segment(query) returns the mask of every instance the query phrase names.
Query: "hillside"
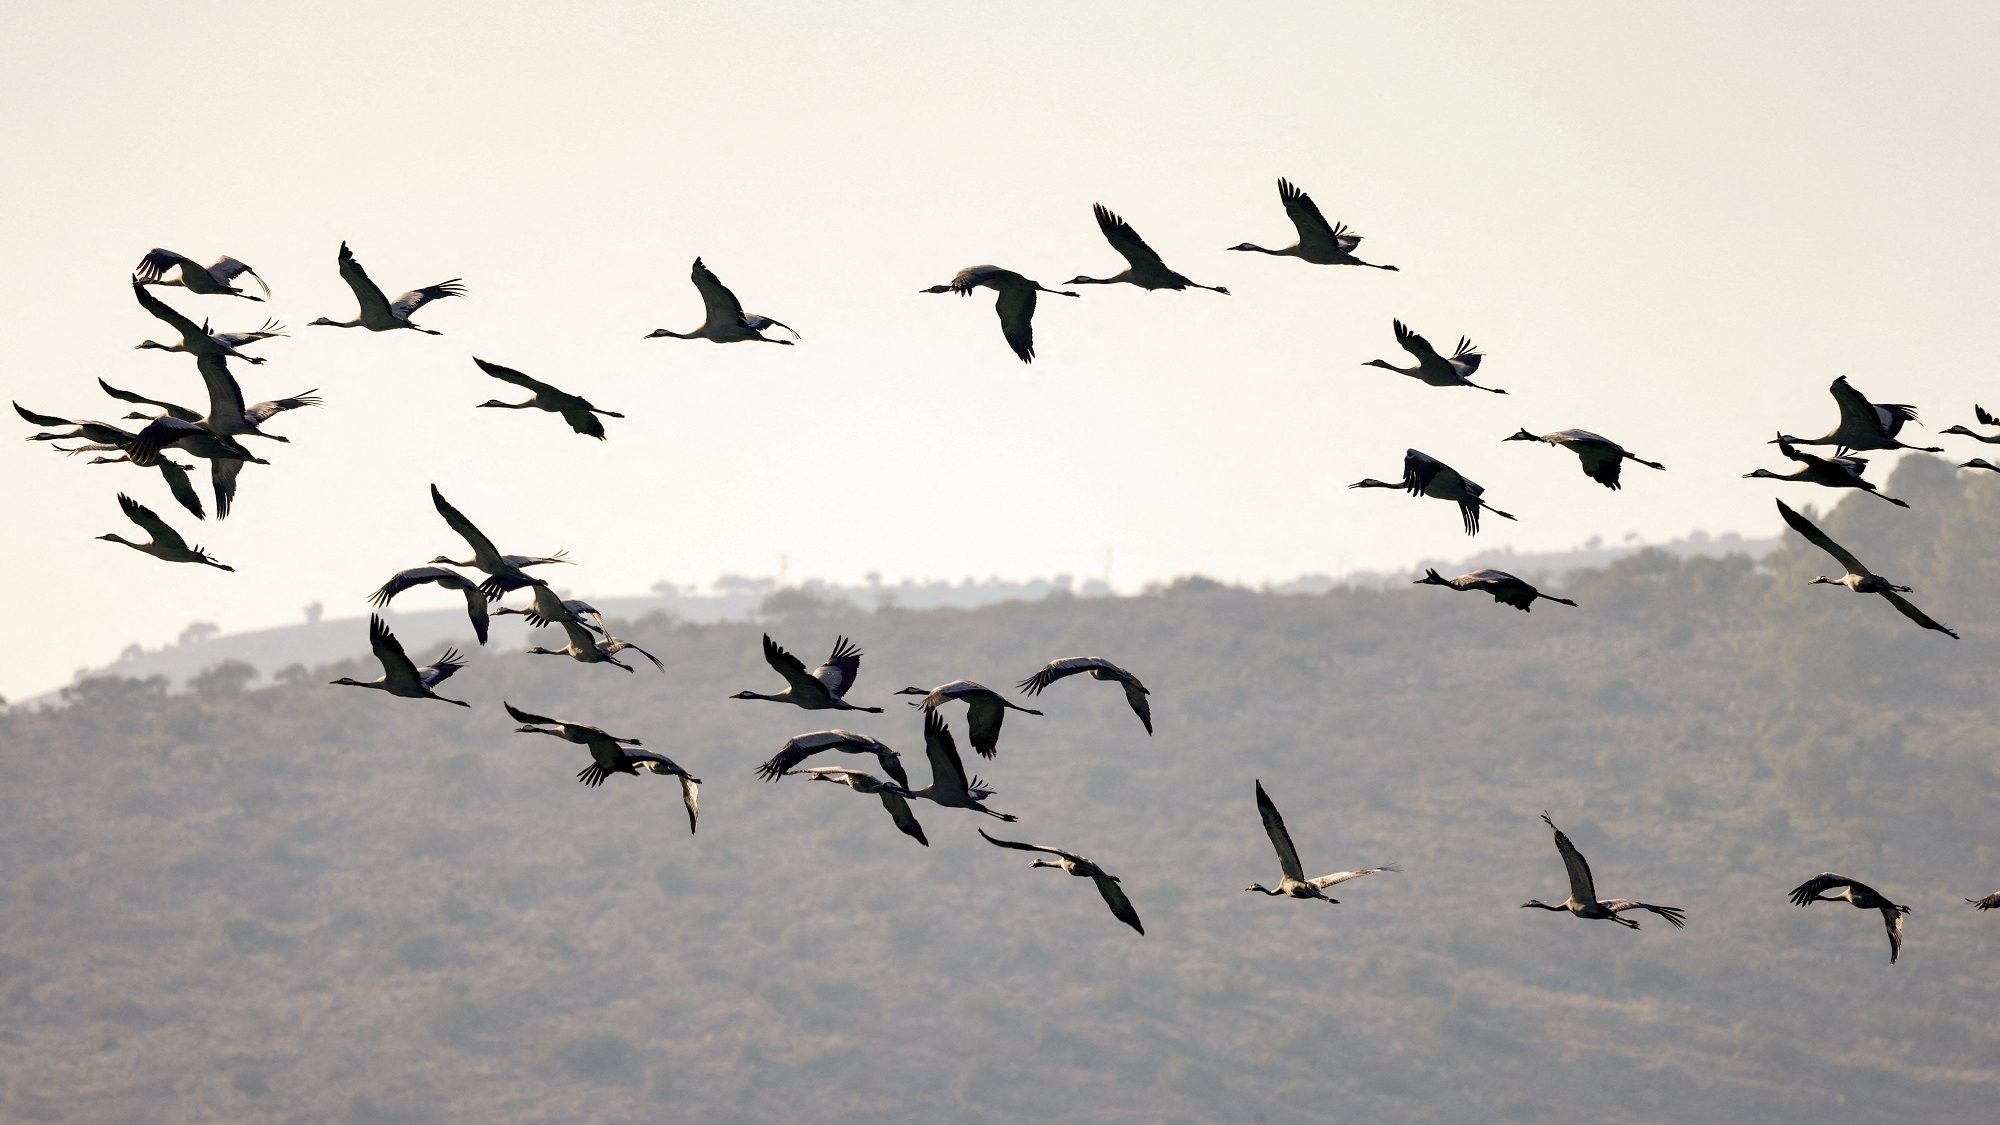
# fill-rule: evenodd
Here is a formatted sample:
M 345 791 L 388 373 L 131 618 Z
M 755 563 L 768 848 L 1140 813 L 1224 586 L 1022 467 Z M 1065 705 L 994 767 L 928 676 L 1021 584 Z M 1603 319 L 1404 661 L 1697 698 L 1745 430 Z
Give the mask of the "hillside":
M 1990 833 L 2000 690 L 2000 481 L 1912 457 L 1889 486 L 1913 511 L 1852 497 L 1820 522 L 1967 639 L 1921 632 L 1878 600 L 1805 584 L 1827 561 L 1794 537 L 1763 561 L 1642 554 L 1555 587 L 1582 605 L 1521 612 L 1428 586 L 1272 595 L 1190 578 L 1147 597 L 1050 599 L 969 609 L 793 612 L 768 627 L 809 661 L 844 631 L 867 652 L 853 697 L 888 714 L 831 716 L 725 696 L 779 686 L 758 655 L 759 625 L 635 619 L 619 629 L 668 660 L 665 676 L 482 650 L 449 686 L 472 711 L 323 685 L 359 663 L 315 668 L 311 683 L 164 697 L 136 681 L 98 680 L 68 690 L 66 707 L 0 713 L 0 843 L 12 863 L 0 894 L 0 1113 L 9 1120 L 584 1121 L 694 1120 L 1101 1121 L 1987 1121 L 2000 1086 L 2000 920 L 1961 901 L 2000 886 Z M 893 690 L 963 676 L 1006 688 L 1052 655 L 1119 659 L 1152 687 L 1158 734 L 1148 740 L 1113 685 L 1066 680 L 1040 698 L 1047 717 L 1009 716 L 997 760 L 979 763 L 1016 837 L 1080 850 L 1120 875 L 1148 930 L 1141 938 L 1109 918 L 1090 886 L 979 841 L 986 817 L 919 805 L 932 847 L 899 836 L 873 799 L 796 779 L 764 785 L 750 771 L 792 734 L 838 724 L 880 736 L 922 764 L 918 721 Z M 700 833 L 690 837 L 672 783 L 654 776 L 580 787 L 581 749 L 512 732 L 500 700 L 639 736 L 706 779 Z M 1602 891 L 1686 907 L 1686 932 L 1646 915 L 1641 933 L 1517 907 L 1566 890 L 1542 809 L 1590 856 Z M 1342 886 L 1338 907 L 1243 894 L 1278 874 L 1250 795 L 1254 778 L 1269 787 L 1313 872 L 1394 860 L 1407 870 Z M 1792 908 L 1787 889 L 1819 870 L 1846 871 L 1913 905 L 1902 964 L 1890 967 L 1879 918 L 1839 905 Z M 1797 505 L 1833 495 L 1798 487 L 1778 494 Z

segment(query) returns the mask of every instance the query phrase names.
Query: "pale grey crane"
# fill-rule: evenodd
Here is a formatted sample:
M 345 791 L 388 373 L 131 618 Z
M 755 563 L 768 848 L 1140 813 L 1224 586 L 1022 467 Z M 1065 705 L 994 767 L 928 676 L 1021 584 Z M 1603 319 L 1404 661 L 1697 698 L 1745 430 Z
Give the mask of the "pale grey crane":
M 640 739 L 614 736 L 595 726 L 550 718 L 523 711 L 503 700 L 503 706 L 509 715 L 521 724 L 516 732 L 547 735 L 585 746 L 590 750 L 594 763 L 577 773 L 577 779 L 588 787 L 599 787 L 613 772 L 636 776 L 641 768 L 656 774 L 676 777 L 680 783 L 691 834 L 696 832 L 699 809 L 699 780 L 669 758 L 647 752 L 634 752 L 626 748 L 643 745 Z
M 228 435 L 246 434 L 289 443 L 289 437 L 261 432 L 260 425 L 279 413 L 323 404 L 315 388 L 290 397 L 245 406 L 239 386 L 221 358 L 203 356 L 196 362 L 210 393 L 210 414 L 205 418 L 192 409 L 117 388 L 100 378 L 100 387 L 111 397 L 130 403 L 157 407 L 162 413 L 158 415 L 135 411 L 126 415 L 124 419 L 149 421 L 165 416 L 202 425 L 214 433 Z
M 1034 355 L 1032 320 L 1039 291 L 1076 298 L 1079 294 L 1070 291 L 1050 289 L 1014 271 L 988 264 L 968 267 L 958 272 L 951 282 L 925 288 L 922 293 L 956 293 L 964 297 L 982 286 L 997 292 L 996 311 L 1007 343 L 1022 362 L 1032 363 Z
M 877 739 L 842 729 L 836 728 L 797 735 L 786 742 L 777 753 L 758 767 L 755 773 L 769 783 L 790 772 L 809 757 L 823 752 L 834 751 L 851 754 L 869 754 L 875 757 L 883 770 L 900 786 L 907 790 L 910 780 L 901 763 L 900 754 Z
M 659 670 L 664 671 L 664 664 L 659 658 L 632 642 L 614 637 L 607 632 L 601 638 L 593 635 L 591 628 L 573 616 L 560 616 L 568 611 L 544 585 L 536 585 L 535 590 L 537 615 L 561 627 L 566 635 L 566 646 L 560 649 L 533 647 L 526 650 L 526 654 L 545 655 L 565 655 L 581 663 L 606 663 L 630 672 L 635 670 L 616 658 L 619 653 L 629 649 L 645 657 Z M 597 621 L 602 628 L 602 619 L 600 615 Z
M 239 475 L 245 464 L 269 465 L 269 461 L 251 454 L 232 437 L 216 434 L 204 426 L 164 415 L 154 420 L 120 446 L 134 464 L 149 467 L 155 464 L 166 449 L 177 449 L 209 462 L 212 488 L 216 503 L 217 519 L 225 519 L 231 513 Z
M 700 326 L 686 333 L 679 333 L 663 328 L 654 330 L 645 338 L 704 339 L 719 343 L 755 341 L 791 346 L 800 335 L 788 325 L 766 316 L 745 313 L 739 300 L 698 257 L 691 268 L 691 279 L 703 299 L 705 318 Z M 790 340 L 767 338 L 761 333 L 773 327 L 782 328 L 794 338 Z
M 1820 438 L 1810 439 L 1781 434 L 1773 442 L 1803 446 L 1834 445 L 1837 452 L 1906 449 L 1934 453 L 1943 452 L 1942 448 L 1910 446 L 1900 441 L 1897 435 L 1907 423 L 1918 421 L 1915 408 L 1907 404 L 1873 403 L 1849 384 L 1845 376 L 1836 378 L 1828 388 L 1840 410 L 1840 420 L 1836 427 Z
M 459 561 L 440 555 L 429 561 L 434 565 L 477 568 L 492 577 L 481 586 L 491 596 L 527 586 L 543 585 L 543 581 L 525 575 L 525 567 L 569 561 L 561 553 L 544 557 L 500 554 L 490 539 L 443 497 L 434 482 L 430 487 L 434 506 L 450 527 L 466 541 L 473 551 L 472 560 Z
M 489 626 L 488 598 L 475 583 L 455 571 L 435 566 L 422 566 L 401 570 L 368 597 L 368 601 L 375 606 L 386 608 L 396 595 L 417 585 L 434 584 L 443 589 L 457 591 L 464 596 L 468 614 L 479 644 L 484 645 L 488 642 Z
M 995 792 L 979 777 L 967 777 L 954 740 L 942 716 L 932 709 L 924 712 L 924 728 L 926 752 L 932 772 L 931 784 L 921 789 L 911 790 L 907 797 L 925 799 L 946 807 L 973 809 L 1006 822 L 1016 822 L 1018 817 L 988 809 L 984 803 Z
M 415 665 L 379 614 L 370 614 L 370 641 L 373 654 L 384 670 L 382 676 L 370 681 L 359 681 L 346 676 L 330 682 L 335 686 L 353 686 L 381 690 L 398 697 L 416 699 L 432 699 L 467 707 L 468 703 L 436 695 L 433 689 L 465 665 L 456 648 L 449 648 L 432 664 L 420 667 Z
M 1620 478 L 1623 461 L 1629 460 L 1657 470 L 1664 470 L 1663 464 L 1647 460 L 1629 452 L 1617 443 L 1592 432 L 1579 429 L 1567 429 L 1543 435 L 1536 435 L 1523 428 L 1503 441 L 1537 441 L 1569 449 L 1579 457 L 1584 475 L 1614 491 L 1621 488 Z
M 247 355 L 221 337 L 210 335 L 205 328 L 179 312 L 147 290 L 144 283 L 134 277 L 132 284 L 135 296 L 142 308 L 173 330 L 181 339 L 181 350 L 199 356 L 224 356 L 238 358 L 254 365 L 266 363 L 265 358 Z
M 475 364 L 488 375 L 529 391 L 533 397 L 525 403 L 509 403 L 494 399 L 478 405 L 483 408 L 538 409 L 560 414 L 576 433 L 606 441 L 605 428 L 597 416 L 624 418 L 624 414 L 597 408 L 587 400 L 530 377 L 516 370 L 473 357 Z
M 1098 285 L 1129 284 L 1149 290 L 1184 290 L 1188 288 L 1205 289 L 1229 296 L 1229 289 L 1196 283 L 1166 266 L 1163 260 L 1126 221 L 1100 204 L 1093 204 L 1093 213 L 1104 238 L 1128 261 L 1128 268 L 1107 278 L 1075 277 L 1066 283 L 1071 285 L 1090 284 Z
M 1095 680 L 1116 682 L 1122 687 L 1128 704 L 1149 734 L 1153 733 L 1148 689 L 1131 673 L 1102 657 L 1071 657 L 1052 660 L 1039 671 L 1020 682 L 1017 687 L 1030 697 L 1035 696 L 1057 681 L 1073 675 L 1087 673 Z
M 1899 956 L 1903 938 L 1903 917 L 1912 911 L 1910 907 L 1896 904 L 1869 886 L 1836 873 L 1826 872 L 1808 879 L 1790 892 L 1790 901 L 1801 907 L 1820 901 L 1844 901 L 1859 909 L 1879 911 L 1882 915 L 1891 950 L 1891 965 L 1895 964 Z M 1823 893 L 1834 888 L 1843 888 L 1839 894 L 1830 895 Z
M 156 419 L 137 434 L 110 424 L 91 420 L 65 419 L 29 411 L 17 402 L 13 406 L 22 418 L 41 427 L 74 427 L 67 433 L 46 432 L 32 435 L 29 440 L 56 441 L 84 438 L 93 444 L 72 448 L 54 447 L 66 453 L 117 449 L 134 465 L 151 468 L 162 462 L 162 450 L 175 447 L 193 456 L 209 460 L 219 519 L 228 515 L 236 488 L 236 478 L 244 463 L 269 464 L 254 456 L 229 437 L 218 435 L 197 424 L 170 417 Z M 176 497 L 198 517 L 202 515 L 198 498 L 192 504 L 176 488 Z M 174 473 L 166 471 L 172 486 Z M 119 458 L 100 458 L 99 461 L 115 461 Z
M 829 658 L 815 669 L 808 672 L 800 659 L 775 643 L 768 634 L 764 634 L 762 644 L 765 661 L 787 681 L 787 689 L 772 696 L 744 689 L 729 698 L 740 700 L 758 700 L 788 703 L 807 710 L 827 709 L 882 713 L 883 708 L 856 706 L 845 701 L 844 696 L 856 678 L 862 653 L 847 637 L 839 636 Z
M 416 311 L 436 299 L 465 296 L 462 280 L 457 278 L 403 293 L 393 302 L 388 301 L 383 292 L 370 278 L 343 240 L 338 255 L 339 272 L 354 294 L 358 305 L 356 318 L 344 322 L 322 317 L 311 322 L 311 326 L 362 327 L 374 332 L 409 329 L 432 335 L 443 335 L 438 331 L 417 326 L 410 319 Z
M 1763 468 L 1743 475 L 1745 479 L 1762 478 L 1809 483 L 1831 488 L 1856 488 L 1897 506 L 1908 508 L 1907 502 L 1881 493 L 1876 485 L 1863 477 L 1868 464 L 1868 459 L 1854 455 L 1825 458 L 1799 450 L 1791 442 L 1781 439 L 1775 442 L 1782 454 L 1804 467 L 1790 474 L 1780 474 Z
M 19 416 L 32 425 L 43 427 L 48 431 L 32 435 L 25 440 L 50 442 L 78 439 L 121 447 L 136 436 L 129 431 L 110 423 L 88 419 L 70 419 L 34 412 L 15 401 L 11 403 Z M 68 432 L 53 432 L 59 427 L 72 427 Z
M 876 795 L 898 829 L 924 846 L 929 845 L 921 825 L 909 808 L 908 801 L 909 791 L 905 787 L 881 780 L 863 771 L 840 767 L 814 767 L 801 771 L 794 771 L 810 779 L 843 785 L 858 793 Z
M 1058 857 L 1054 860 L 1038 859 L 1031 861 L 1030 868 L 1052 868 L 1062 870 L 1073 876 L 1092 879 L 1100 895 L 1115 917 L 1142 935 L 1145 931 L 1137 912 L 1123 891 L 1118 877 L 1109 873 L 1086 857 L 1054 847 L 998 839 L 984 832 L 983 827 L 978 833 L 990 843 L 1003 848 L 1044 853 Z
M 191 546 L 150 509 L 120 493 L 117 499 L 125 516 L 149 534 L 150 542 L 142 543 L 127 540 L 115 533 L 108 533 L 94 538 L 122 544 L 168 562 L 201 564 L 232 572 L 234 568 L 220 563 L 199 546 Z
M 1955 425 L 1939 432 L 1946 434 L 1966 436 L 1983 443 L 2000 444 L 2000 434 L 1988 435 L 1979 434 L 1963 425 Z M 2000 426 L 2000 419 L 1985 410 L 1982 406 L 1975 404 L 1975 416 L 1980 424 L 1988 426 Z
M 274 318 L 267 318 L 261 327 L 256 331 L 220 333 L 211 332 L 206 319 L 200 327 L 203 333 L 221 347 L 236 349 L 270 338 L 288 335 L 282 324 Z M 135 346 L 135 350 L 155 349 L 171 352 L 190 352 L 186 343 L 164 344 L 151 340 L 146 340 Z
M 239 383 L 228 370 L 225 359 L 219 355 L 201 355 L 196 361 L 209 395 L 209 413 L 205 416 L 196 416 L 191 409 L 151 400 L 126 392 L 118 392 L 100 379 L 100 385 L 110 394 L 125 401 L 156 405 L 165 410 L 168 416 L 195 423 L 215 434 L 225 436 L 249 435 L 289 443 L 288 437 L 262 432 L 260 425 L 279 413 L 322 404 L 323 400 L 316 396 L 317 387 L 286 398 L 246 405 Z
M 1868 570 L 1855 556 L 1830 538 L 1813 523 L 1780 501 L 1776 501 L 1783 519 L 1799 534 L 1843 564 L 1846 573 L 1841 577 L 1816 576 L 1809 584 L 1842 585 L 1857 593 L 1880 595 L 1905 616 L 1922 627 L 1940 632 L 1956 640 L 1959 634 L 1930 618 L 1901 595 L 1910 591 L 1911 587 L 1895 585 Z
M 911 704 L 930 713 L 945 702 L 964 701 L 968 706 L 967 718 L 970 742 L 981 757 L 992 758 L 997 752 L 997 743 L 1006 710 L 1014 710 L 1041 717 L 1042 712 L 1017 705 L 1007 700 L 996 692 L 974 681 L 959 679 L 930 689 L 907 687 L 898 691 L 896 695 L 918 695 L 924 698 Z
M 1507 572 L 1491 568 L 1482 568 L 1449 580 L 1442 577 L 1436 569 L 1427 568 L 1425 576 L 1412 584 L 1431 584 L 1444 586 L 1460 592 L 1482 592 L 1490 594 L 1495 601 L 1528 612 L 1538 598 L 1574 607 L 1578 605 L 1575 601 L 1546 594 L 1531 584 Z
M 1477 535 L 1482 508 L 1509 520 L 1517 519 L 1511 514 L 1500 510 L 1483 500 L 1484 488 L 1464 477 L 1447 465 L 1413 448 L 1406 451 L 1403 480 L 1392 483 L 1370 478 L 1351 484 L 1349 488 L 1375 488 L 1400 489 L 1415 497 L 1426 496 L 1451 501 L 1459 506 L 1466 535 Z
M 1545 811 L 1541 817 L 1551 828 L 1556 846 L 1565 865 L 1570 885 L 1570 897 L 1562 904 L 1550 905 L 1534 899 L 1522 904 L 1522 908 L 1536 908 L 1559 912 L 1566 911 L 1582 919 L 1610 920 L 1629 928 L 1640 929 L 1638 921 L 1620 916 L 1627 910 L 1645 910 L 1660 915 L 1677 929 L 1685 927 L 1685 911 L 1681 908 L 1662 906 L 1626 899 L 1598 900 L 1593 877 L 1587 862 L 1567 836 L 1555 826 Z
M 1261 779 L 1255 782 L 1256 800 L 1262 822 L 1281 866 L 1281 880 L 1276 888 L 1268 888 L 1259 883 L 1253 883 L 1245 888 L 1245 892 L 1257 892 L 1272 896 L 1287 896 L 1302 899 L 1318 899 L 1334 905 L 1340 901 L 1325 894 L 1325 888 L 1371 874 L 1386 872 L 1400 872 L 1402 868 L 1394 863 L 1335 873 L 1311 879 L 1305 877 L 1298 852 L 1280 814 L 1261 784 Z
M 199 494 L 195 489 L 189 474 L 193 467 L 162 457 L 154 465 L 166 481 L 173 497 L 189 512 L 199 519 L 204 519 L 206 514 Z M 74 447 L 52 446 L 57 450 L 72 455 L 85 452 L 110 452 L 122 450 L 123 443 L 93 443 Z M 121 453 L 116 456 L 99 456 L 92 458 L 89 464 L 131 463 L 129 455 Z
M 1393 327 L 1397 343 L 1418 361 L 1414 367 L 1402 368 L 1381 359 L 1365 361 L 1363 365 L 1387 369 L 1437 387 L 1467 387 L 1497 394 L 1507 394 L 1505 390 L 1475 384 L 1470 380 L 1484 358 L 1467 337 L 1461 336 L 1450 358 L 1442 355 L 1422 336 L 1415 332 L 1399 319 L 1395 319 Z
M 581 599 L 555 599 L 550 595 L 548 601 L 592 632 L 604 636 L 609 634 L 603 624 L 603 614 L 593 605 Z M 536 602 L 527 608 L 519 609 L 498 606 L 492 607 L 491 611 L 494 616 L 515 615 L 523 616 L 532 627 L 545 627 L 565 618 L 560 613 L 552 618 L 544 616 L 541 608 L 546 600 L 539 595 L 543 587 L 529 587 L 536 591 Z
M 267 284 L 249 265 L 225 254 L 206 267 L 176 252 L 155 247 L 146 254 L 134 270 L 144 285 L 183 286 L 193 293 L 237 296 L 254 301 L 263 301 L 262 297 L 251 295 L 230 283 L 246 274 L 256 280 L 265 298 L 271 295 Z M 178 270 L 173 278 L 165 277 L 167 270 Z
M 1281 177 L 1278 184 L 1282 203 L 1299 236 L 1295 244 L 1281 249 L 1271 249 L 1245 242 L 1229 249 L 1278 256 L 1292 256 L 1314 264 L 1363 266 L 1396 272 L 1399 267 L 1365 262 L 1353 256 L 1353 251 L 1362 240 L 1362 236 L 1350 233 L 1344 224 L 1329 224 L 1308 194 Z

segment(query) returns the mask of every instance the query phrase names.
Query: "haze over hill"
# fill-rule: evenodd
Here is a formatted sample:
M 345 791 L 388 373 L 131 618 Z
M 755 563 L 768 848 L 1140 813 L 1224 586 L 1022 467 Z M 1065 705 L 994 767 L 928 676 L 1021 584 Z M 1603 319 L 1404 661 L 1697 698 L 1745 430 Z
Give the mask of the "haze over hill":
M 659 612 L 676 621 L 705 622 L 780 617 L 803 608 L 967 608 L 1060 595 L 1109 597 L 1110 586 L 1101 579 L 1076 580 L 1067 574 L 1021 582 L 987 579 L 880 582 L 848 587 L 814 580 L 787 587 L 775 579 L 722 576 L 707 591 L 661 582 L 648 597 L 610 597 L 557 585 L 565 597 L 583 596 L 611 617 L 633 619 Z M 76 670 L 72 681 L 102 674 L 141 679 L 163 675 L 171 690 L 182 690 L 196 674 L 225 662 L 241 662 L 265 678 L 296 665 L 312 666 L 352 656 L 366 649 L 365 614 L 325 617 L 325 607 L 315 602 L 303 623 L 241 633 L 224 633 L 211 623 L 192 621 L 175 643 L 151 649 L 131 643 L 113 665 Z M 1648 548 L 1591 542 L 1574 551 L 1519 555 L 1503 548 L 1460 560 L 1424 559 L 1403 571 L 1305 575 L 1269 588 L 1278 593 L 1322 593 L 1337 586 L 1394 586 L 1434 565 L 1453 574 L 1487 564 L 1557 580 L 1580 568 L 1606 565 L 1638 550 L 1660 550 L 1679 556 L 1763 555 L 1778 540 L 1746 539 L 1732 533 L 1715 536 L 1700 533 Z M 426 610 L 416 608 L 428 601 L 459 605 L 459 596 L 427 590 L 398 600 L 388 614 L 403 641 L 411 647 L 461 638 L 467 627 L 460 609 Z M 494 647 L 517 650 L 528 631 L 518 618 L 494 618 Z M 31 704 L 40 696 L 30 694 L 16 701 Z
M 620 622 L 669 661 L 664 676 L 479 649 L 451 686 L 471 711 L 310 683 L 239 692 L 223 679 L 171 698 L 136 680 L 96 679 L 68 690 L 66 707 L 0 714 L 0 843 L 11 864 L 0 894 L 0 1116 L 15 1120 L 785 1120 L 1986 1121 L 2000 1088 L 1999 919 L 1961 901 L 2000 886 L 2000 854 L 1985 834 L 1995 782 L 2000 487 L 1918 457 L 1893 479 L 1911 512 L 1854 497 L 1820 522 L 1967 639 L 1922 632 L 1877 599 L 1804 584 L 1827 560 L 1794 538 L 1764 560 L 1643 554 L 1565 580 L 1580 609 L 1543 604 L 1530 614 L 1426 586 L 1267 594 L 1191 579 L 1130 599 L 1058 597 L 968 609 L 796 609 L 769 627 L 808 658 L 845 631 L 867 652 L 853 697 L 889 710 L 839 721 L 917 754 L 917 719 L 890 692 L 959 675 L 1007 685 L 1056 654 L 1104 653 L 1152 687 L 1158 735 L 1147 738 L 1112 685 L 1067 680 L 1039 698 L 1046 717 L 1012 716 L 988 776 L 1018 838 L 1070 846 L 1118 873 L 1148 928 L 1142 938 L 1109 917 L 1091 888 L 977 840 L 973 815 L 920 805 L 931 848 L 898 835 L 873 799 L 797 779 L 763 785 L 750 772 L 789 735 L 832 724 L 826 716 L 724 696 L 776 687 L 751 623 Z M 690 837 L 671 781 L 615 777 L 600 791 L 575 784 L 581 749 L 512 732 L 500 700 L 639 736 L 706 779 L 700 833 Z M 1602 890 L 1687 908 L 1686 932 L 1647 919 L 1640 933 L 1517 908 L 1566 886 L 1542 809 L 1589 855 Z M 1254 779 L 1269 787 L 1314 871 L 1395 860 L 1407 869 L 1342 887 L 1338 907 L 1243 894 L 1276 871 L 1250 796 Z M 1841 906 L 1791 907 L 1785 890 L 1828 868 L 1859 876 L 1915 907 L 1901 964 L 1889 966 L 1879 918 Z M 313 679 L 373 672 L 358 663 L 314 668 Z

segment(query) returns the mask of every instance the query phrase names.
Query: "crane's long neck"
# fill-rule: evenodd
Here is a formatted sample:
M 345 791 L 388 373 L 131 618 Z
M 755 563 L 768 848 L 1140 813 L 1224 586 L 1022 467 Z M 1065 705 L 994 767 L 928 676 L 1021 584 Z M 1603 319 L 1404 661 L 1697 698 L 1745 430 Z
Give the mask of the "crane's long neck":
M 1375 359 L 1376 360 L 1365 361 L 1363 365 L 1382 368 L 1404 375 L 1415 376 L 1421 371 L 1421 366 L 1415 366 L 1408 368 L 1399 367 L 1385 360 Z
M 1246 243 L 1230 248 L 1237 251 L 1256 252 L 1276 256 L 1288 256 L 1295 253 L 1296 247 L 1281 249 L 1272 249 L 1253 244 Z

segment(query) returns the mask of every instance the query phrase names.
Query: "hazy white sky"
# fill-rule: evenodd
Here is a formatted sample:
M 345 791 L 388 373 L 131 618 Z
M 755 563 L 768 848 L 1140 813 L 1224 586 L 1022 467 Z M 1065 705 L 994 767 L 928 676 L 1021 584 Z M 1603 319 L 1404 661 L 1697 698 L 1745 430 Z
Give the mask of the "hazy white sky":
M 2000 13 L 1981 5 L 1321 5 L 1302 11 L 1187 5 L 657 4 L 285 6 L 128 4 L 18 7 L 0 54 L 4 98 L 0 302 L 9 396 L 48 414 L 115 417 L 95 378 L 201 406 L 192 360 L 131 348 L 160 328 L 133 303 L 126 277 L 148 247 L 250 261 L 274 287 L 270 305 L 163 291 L 182 310 L 233 330 L 277 314 L 295 331 L 238 373 L 253 400 L 320 387 L 327 407 L 281 417 L 228 522 L 197 523 L 173 505 L 156 473 L 63 460 L 40 444 L 0 441 L 20 639 L 0 654 L 0 692 L 19 698 L 200 618 L 233 630 L 291 621 L 314 599 L 344 616 L 395 569 L 463 548 L 429 506 L 432 481 L 510 551 L 571 550 L 570 588 L 605 595 L 736 572 L 823 578 L 1102 575 L 1109 550 L 1118 587 L 1194 571 L 1247 582 L 1470 552 L 1451 507 L 1345 485 L 1395 474 L 1409 445 L 1454 463 L 1522 522 L 1489 521 L 1475 546 L 1550 549 L 1627 533 L 1770 532 L 1773 487 L 1739 475 L 1778 462 L 1764 439 L 1832 424 L 1831 377 L 1922 409 L 1932 432 L 2000 399 L 1982 357 L 1996 306 L 1996 84 L 1988 55 Z M 918 295 L 966 264 L 994 261 L 1051 284 L 1123 267 L 1090 219 L 1093 201 L 1120 211 L 1178 270 L 1235 296 L 1097 288 L 1040 310 L 1035 365 L 1018 364 L 1001 341 L 989 299 Z M 342 238 L 390 293 L 462 275 L 470 292 L 418 317 L 444 337 L 304 327 L 354 310 L 333 258 Z M 745 301 L 805 334 L 797 348 L 641 339 L 702 316 L 686 271 L 699 254 Z M 1292 238 L 1274 188 L 1292 177 L 1396 274 L 1223 252 Z M 473 354 L 541 376 L 629 416 L 599 445 L 545 414 L 471 409 L 512 391 L 478 374 Z M 1389 332 L 1397 316 L 1442 345 L 1466 333 L 1489 354 L 1481 375 L 1511 396 L 1430 388 L 1360 363 L 1402 357 Z M 1668 466 L 1612 494 L 1582 477 L 1569 453 L 1499 440 L 1517 429 L 1593 428 Z M 129 528 L 112 497 L 124 488 L 238 570 L 168 566 L 91 536 Z

